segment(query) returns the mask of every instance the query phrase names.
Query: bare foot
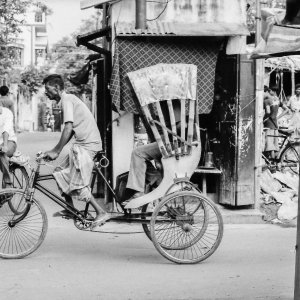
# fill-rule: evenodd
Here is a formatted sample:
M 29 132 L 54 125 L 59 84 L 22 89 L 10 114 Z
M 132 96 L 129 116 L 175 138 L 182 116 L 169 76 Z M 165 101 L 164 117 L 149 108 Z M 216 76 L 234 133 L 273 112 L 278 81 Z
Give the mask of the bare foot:
M 98 214 L 92 223 L 91 227 L 89 228 L 93 231 L 96 227 L 104 225 L 106 221 L 110 219 L 112 217 L 111 214 L 106 212 L 107 213 L 99 214 Z

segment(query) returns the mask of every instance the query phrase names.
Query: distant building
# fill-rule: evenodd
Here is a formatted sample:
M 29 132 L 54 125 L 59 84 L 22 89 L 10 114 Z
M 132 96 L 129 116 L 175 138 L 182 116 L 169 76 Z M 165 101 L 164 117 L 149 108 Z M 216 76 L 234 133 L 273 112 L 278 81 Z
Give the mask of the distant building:
M 48 44 L 47 21 L 47 17 L 45 13 L 38 7 L 34 6 L 30 8 L 26 15 L 24 24 L 21 28 L 21 32 L 18 37 L 14 46 L 18 48 L 19 54 L 17 61 L 18 66 L 25 67 L 29 65 L 33 65 L 38 67 L 44 64 L 47 52 Z

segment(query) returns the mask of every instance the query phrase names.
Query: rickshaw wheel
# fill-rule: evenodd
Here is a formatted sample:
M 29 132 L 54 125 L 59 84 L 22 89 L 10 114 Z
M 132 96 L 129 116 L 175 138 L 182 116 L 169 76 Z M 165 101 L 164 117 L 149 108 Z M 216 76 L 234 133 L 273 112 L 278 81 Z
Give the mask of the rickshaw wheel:
M 172 194 L 170 193 L 181 191 L 192 191 L 201 193 L 201 192 L 196 185 L 189 181 L 189 180 L 182 179 L 175 182 L 175 183 L 170 186 L 165 195 Z
M 181 191 L 197 191 L 201 193 L 199 189 L 192 183 L 188 180 L 179 180 L 170 186 L 165 195 L 176 192 Z M 146 220 L 147 216 L 143 215 L 144 214 L 153 212 L 155 207 L 160 199 L 158 200 L 157 200 L 152 203 L 145 204 L 142 208 L 142 213 L 143 213 L 141 219 Z M 146 223 L 142 224 L 143 229 L 147 237 L 152 241 L 151 236 L 150 225 L 149 223 Z M 152 216 L 148 216 L 148 219 L 150 217 Z
M 204 260 L 214 253 L 221 241 L 223 234 L 223 221 L 220 213 L 212 201 L 206 198 L 201 194 L 191 191 L 180 191 L 166 196 L 157 206 L 154 211 L 150 222 L 151 236 L 152 241 L 159 253 L 169 260 L 181 264 L 190 264 L 197 263 Z
M 151 215 L 148 216 L 144 214 L 151 213 L 153 214 L 154 209 L 157 204 L 158 200 L 157 200 L 152 203 L 148 203 L 142 206 L 142 211 L 141 209 L 142 214 L 141 219 L 144 220 L 151 219 Z M 151 238 L 150 223 L 142 223 L 142 226 L 144 231 L 146 235 L 149 239 L 151 242 L 152 240 Z

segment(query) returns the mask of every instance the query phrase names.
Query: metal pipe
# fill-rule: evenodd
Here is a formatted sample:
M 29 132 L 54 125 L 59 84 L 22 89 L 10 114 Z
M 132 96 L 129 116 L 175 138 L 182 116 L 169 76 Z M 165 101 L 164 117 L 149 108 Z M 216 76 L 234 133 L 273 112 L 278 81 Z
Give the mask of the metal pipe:
M 136 0 L 136 29 L 146 29 L 146 0 Z
M 264 71 L 264 59 L 257 59 L 255 62 L 255 68 L 256 72 L 255 79 L 255 93 L 256 97 L 255 104 L 255 158 L 254 181 L 254 204 L 255 208 L 258 208 L 258 201 L 260 194 L 260 184 L 262 168 L 258 166 L 262 165 L 261 161 L 262 145 L 263 115 L 263 99 Z M 256 22 L 255 45 L 257 46 L 261 39 L 261 2 L 258 0 L 256 0 Z

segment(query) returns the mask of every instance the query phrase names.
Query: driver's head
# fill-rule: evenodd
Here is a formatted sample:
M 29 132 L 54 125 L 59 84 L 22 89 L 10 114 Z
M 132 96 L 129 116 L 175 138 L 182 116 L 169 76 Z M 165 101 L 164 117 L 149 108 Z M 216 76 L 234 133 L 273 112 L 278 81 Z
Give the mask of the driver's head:
M 45 86 L 45 94 L 50 100 L 54 100 L 58 102 L 60 101 L 61 97 L 61 93 L 64 89 L 64 82 L 61 75 L 55 74 L 51 74 L 44 78 L 43 83 Z

